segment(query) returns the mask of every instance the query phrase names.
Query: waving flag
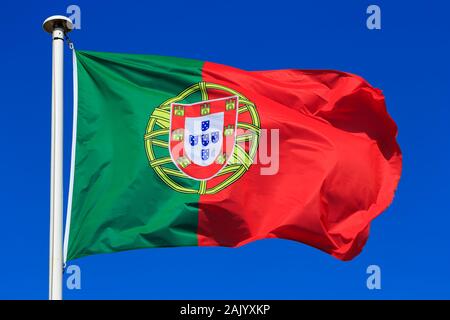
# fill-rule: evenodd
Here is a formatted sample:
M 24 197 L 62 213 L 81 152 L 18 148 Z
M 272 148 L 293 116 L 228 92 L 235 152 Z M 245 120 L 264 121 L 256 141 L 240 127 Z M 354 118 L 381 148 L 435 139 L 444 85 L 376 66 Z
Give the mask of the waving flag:
M 370 222 L 391 204 L 401 173 L 401 153 L 396 141 L 397 127 L 387 112 L 382 93 L 357 76 L 339 71 L 283 70 L 250 72 L 214 63 L 160 56 L 119 54 L 77 51 L 75 70 L 76 100 L 74 114 L 74 134 L 71 181 L 65 242 L 66 261 L 93 254 L 143 248 L 177 246 L 240 246 L 252 241 L 268 238 L 282 238 L 298 241 L 320 249 L 342 260 L 351 259 L 360 252 L 368 237 Z

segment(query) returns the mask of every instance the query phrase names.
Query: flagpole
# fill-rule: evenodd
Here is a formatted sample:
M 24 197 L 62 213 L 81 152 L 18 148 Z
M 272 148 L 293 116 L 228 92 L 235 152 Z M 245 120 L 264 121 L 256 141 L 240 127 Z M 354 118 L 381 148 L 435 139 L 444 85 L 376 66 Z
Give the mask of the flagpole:
M 71 20 L 63 16 L 51 16 L 44 21 L 43 26 L 44 30 L 52 35 L 52 104 L 51 139 L 51 166 L 50 201 L 50 244 L 49 267 L 49 300 L 62 300 L 63 260 L 62 244 L 63 242 L 63 139 L 63 64 L 64 42 L 65 34 L 71 31 L 72 27 Z

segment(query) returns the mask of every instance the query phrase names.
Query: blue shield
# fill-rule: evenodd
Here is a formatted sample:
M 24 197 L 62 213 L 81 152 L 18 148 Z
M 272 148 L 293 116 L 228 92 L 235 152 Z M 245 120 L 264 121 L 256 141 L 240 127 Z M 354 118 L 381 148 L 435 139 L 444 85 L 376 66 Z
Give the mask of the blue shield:
M 209 135 L 207 132 L 206 134 L 202 134 L 202 138 L 201 136 L 202 141 L 202 145 L 206 147 L 207 145 L 208 147 L 209 141 Z
M 202 121 L 201 124 L 201 130 L 203 131 L 207 131 L 210 127 L 210 120 L 205 120 L 207 121 Z
M 190 135 L 189 138 L 189 142 L 191 146 L 193 146 L 197 145 L 198 141 L 198 136 Z
M 201 157 L 203 161 L 204 161 L 208 160 L 210 151 L 209 149 L 202 149 L 201 152 Z
M 220 133 L 217 131 L 213 132 L 211 134 L 211 142 L 213 143 L 217 143 L 219 141 Z

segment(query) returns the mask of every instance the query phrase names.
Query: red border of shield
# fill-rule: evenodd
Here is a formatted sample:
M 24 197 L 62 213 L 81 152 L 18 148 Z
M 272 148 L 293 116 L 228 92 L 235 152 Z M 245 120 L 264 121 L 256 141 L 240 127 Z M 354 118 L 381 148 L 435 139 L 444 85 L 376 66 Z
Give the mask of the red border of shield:
M 169 150 L 172 160 L 179 170 L 191 178 L 197 180 L 209 180 L 215 176 L 225 167 L 233 153 L 236 140 L 237 120 L 239 101 L 238 96 L 231 96 L 222 98 L 203 101 L 191 104 L 171 103 L 169 141 Z M 184 130 L 186 117 L 200 117 L 209 114 L 224 112 L 224 129 L 222 135 L 223 140 L 221 152 L 210 166 L 201 166 L 192 162 L 185 153 L 184 146 Z M 201 112 L 208 112 L 206 114 Z

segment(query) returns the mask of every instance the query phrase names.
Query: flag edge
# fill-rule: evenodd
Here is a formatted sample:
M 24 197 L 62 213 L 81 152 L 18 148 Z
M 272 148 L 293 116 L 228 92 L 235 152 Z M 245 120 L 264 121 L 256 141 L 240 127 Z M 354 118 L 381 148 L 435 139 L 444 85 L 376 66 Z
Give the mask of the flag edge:
M 70 226 L 72 209 L 74 177 L 75 165 L 76 142 L 77 126 L 78 104 L 78 78 L 77 61 L 76 52 L 74 48 L 72 51 L 73 60 L 72 58 L 73 70 L 73 117 L 72 136 L 71 157 L 70 172 L 69 189 L 67 206 L 65 226 L 63 245 L 63 263 L 65 267 L 67 260 L 68 250 L 68 246 L 70 231 Z

